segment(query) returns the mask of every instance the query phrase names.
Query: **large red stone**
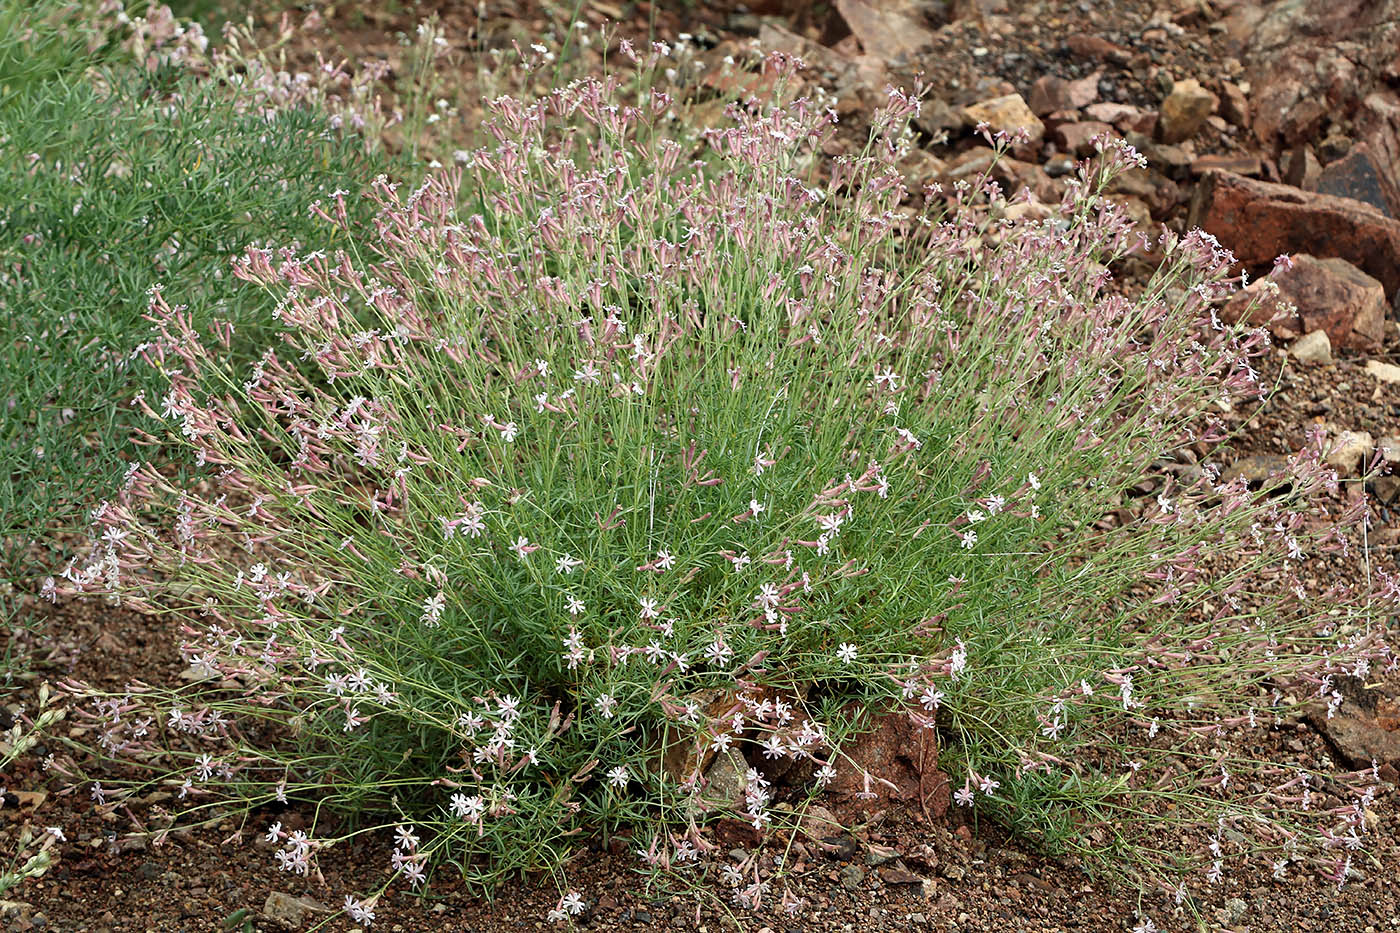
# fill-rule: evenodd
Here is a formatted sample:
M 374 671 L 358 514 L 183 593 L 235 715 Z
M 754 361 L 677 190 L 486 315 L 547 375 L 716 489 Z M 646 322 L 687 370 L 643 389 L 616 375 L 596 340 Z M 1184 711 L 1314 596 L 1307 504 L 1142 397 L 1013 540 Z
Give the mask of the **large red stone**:
M 1222 311 L 1228 320 L 1238 320 L 1253 305 L 1250 315 L 1253 324 L 1268 324 L 1275 335 L 1287 339 L 1318 330 L 1326 332 L 1332 346 L 1375 350 L 1383 339 L 1386 308 L 1385 296 L 1380 283 L 1344 260 L 1335 258 L 1321 259 L 1306 254 L 1293 256 L 1293 267 L 1272 278 L 1278 287 L 1278 298 L 1269 298 L 1262 287 L 1266 280 L 1259 280 L 1229 300 Z M 1292 306 L 1291 312 L 1282 307 L 1283 302 Z
M 1393 300 L 1400 285 L 1400 223 L 1376 212 L 1367 205 L 1352 199 L 1303 191 L 1289 186 L 1265 182 L 1221 171 L 1209 171 L 1201 178 L 1189 208 L 1188 225 L 1206 230 L 1233 252 L 1239 263 L 1255 272 L 1270 266 L 1279 254 L 1306 253 L 1320 258 L 1333 257 L 1344 259 L 1382 283 L 1387 297 Z
M 905 713 L 888 713 L 876 721 L 875 728 L 843 746 L 835 766 L 837 774 L 827 788 L 832 809 L 844 819 L 874 812 L 896 802 L 919 807 L 931 817 L 942 816 L 950 804 L 949 780 L 937 767 L 938 746 L 935 731 L 916 725 Z M 872 778 L 867 785 L 863 772 L 868 772 Z

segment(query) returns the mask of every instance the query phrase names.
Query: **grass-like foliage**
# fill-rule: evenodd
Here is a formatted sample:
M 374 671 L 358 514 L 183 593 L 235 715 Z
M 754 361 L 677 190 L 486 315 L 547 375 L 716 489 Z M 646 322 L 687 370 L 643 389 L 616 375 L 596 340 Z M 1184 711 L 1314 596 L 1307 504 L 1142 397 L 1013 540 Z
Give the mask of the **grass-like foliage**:
M 1329 813 L 1312 776 L 1231 756 L 1221 737 L 1270 724 L 1290 696 L 1326 691 L 1377 653 L 1361 598 L 1394 601 L 1395 592 L 1306 594 L 1298 566 L 1346 539 L 1312 504 L 1335 481 L 1312 451 L 1269 496 L 1217 480 L 1215 411 L 1260 395 L 1250 361 L 1266 344 L 1262 334 L 1215 321 L 1209 302 L 1227 291 L 1228 253 L 1199 232 L 1150 244 L 1164 259 L 1142 298 L 1113 295 L 1105 266 L 1140 244 L 1127 219 L 1099 193 L 1137 154 L 1105 149 L 1046 221 L 1014 221 L 991 182 L 959 189 L 949 217 L 910 215 L 896 163 L 915 102 L 894 91 L 866 151 L 821 176 L 817 154 L 833 117 L 803 98 L 783 107 L 736 107 L 694 147 L 674 141 L 664 92 L 625 93 L 613 79 L 587 79 L 533 98 L 492 101 L 494 143 L 411 191 L 381 179 L 368 231 L 343 195 L 319 199 L 326 249 L 250 249 L 232 268 L 251 301 L 270 300 L 277 335 L 252 366 L 227 365 L 228 318 L 204 292 L 167 285 L 150 304 L 158 332 L 140 354 L 169 384 L 145 400 L 153 444 L 197 460 L 193 479 L 134 464 L 119 495 L 96 508 L 92 552 L 51 589 L 115 594 L 133 608 L 187 619 L 186 657 L 208 680 L 103 701 L 102 741 L 131 764 L 133 785 L 169 779 L 196 812 L 224 801 L 314 800 L 319 812 L 378 813 L 401 827 L 393 868 L 415 883 L 444 860 L 481 885 L 514 870 L 559 867 L 580 832 L 634 827 L 648 862 L 684 864 L 709 845 L 695 827 L 707 814 L 733 812 L 762 829 L 774 818 L 774 763 L 784 761 L 816 787 L 857 767 L 841 751 L 845 739 L 891 709 L 936 732 L 959 797 L 1050 847 L 1100 864 L 1220 872 L 1234 859 L 1319 859 L 1321 833 L 1365 832 L 1363 777 L 1339 777 Z M 338 831 L 269 829 L 284 868 L 301 872 Z M 711 761 L 733 755 L 743 789 L 716 801 Z M 1153 463 L 1172 454 L 1204 463 L 1163 480 Z M 104 780 L 99 799 L 128 792 Z
M 295 243 L 317 229 L 305 207 L 336 188 L 358 189 L 387 163 L 368 163 L 359 143 L 330 127 L 330 118 L 321 107 L 266 107 L 252 90 L 192 74 L 185 62 L 205 49 L 203 35 L 168 18 L 117 22 L 113 7 L 55 1 L 7 0 L 0 4 L 0 374 L 0 555 L 6 579 L 30 577 L 62 543 L 48 532 L 81 527 L 91 502 L 114 491 L 131 454 L 124 444 L 135 423 L 129 403 L 138 390 L 158 388 L 160 376 L 144 366 L 131 367 L 132 352 L 148 333 L 147 289 L 161 282 L 195 304 L 199 323 L 217 314 L 238 329 L 234 356 L 265 343 L 272 299 L 254 290 L 228 288 L 228 256 L 255 242 Z

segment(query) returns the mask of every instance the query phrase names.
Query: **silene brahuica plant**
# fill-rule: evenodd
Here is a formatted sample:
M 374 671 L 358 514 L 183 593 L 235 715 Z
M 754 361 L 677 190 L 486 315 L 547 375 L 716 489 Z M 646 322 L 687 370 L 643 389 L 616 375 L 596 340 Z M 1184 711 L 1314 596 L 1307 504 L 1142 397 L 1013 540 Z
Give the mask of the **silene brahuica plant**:
M 697 136 L 674 133 L 667 91 L 613 75 L 490 102 L 489 142 L 413 187 L 378 179 L 368 223 L 341 192 L 309 204 L 327 244 L 248 249 L 230 267 L 242 287 L 272 296 L 272 338 L 251 363 L 228 363 L 231 326 L 160 287 L 150 293 L 151 336 L 138 353 L 166 385 L 139 398 L 151 461 L 131 463 L 120 493 L 93 508 L 90 550 L 46 585 L 46 594 L 100 594 L 145 613 L 178 615 L 193 681 L 91 699 L 86 708 L 103 750 L 126 764 L 89 785 L 108 809 L 162 786 L 174 796 L 144 824 L 159 840 L 171 827 L 237 806 L 260 811 L 279 866 L 306 874 L 325 847 L 380 826 L 396 830 L 385 887 L 346 896 L 346 912 L 366 925 L 388 884 L 417 888 L 446 869 L 483 888 L 522 869 L 559 872 L 559 921 L 585 908 L 560 867 L 585 833 L 627 830 L 643 863 L 680 871 L 716 863 L 702 825 L 719 816 L 777 829 L 780 794 L 806 794 L 843 775 L 880 788 L 842 748 L 884 714 L 905 715 L 937 737 L 956 800 L 1087 866 L 1137 870 L 1168 894 L 1261 862 L 1278 875 L 1319 870 L 1343 881 L 1378 783 L 1372 771 L 1321 776 L 1241 752 L 1300 700 L 1340 701 L 1339 684 L 1392 661 L 1374 620 L 1400 593 L 1378 568 L 1369 592 L 1309 592 L 1305 567 L 1347 547 L 1365 500 L 1331 521 L 1317 503 L 1338 485 L 1314 444 L 1264 491 L 1221 480 L 1213 458 L 1225 436 L 1221 412 L 1257 399 L 1265 334 L 1215 318 L 1233 257 L 1202 232 L 1147 241 L 1101 192 L 1139 157 L 1122 143 L 1106 145 L 1043 220 L 1012 210 L 990 179 L 928 195 L 915 211 L 898 169 L 918 99 L 892 89 L 864 151 L 821 168 L 835 113 L 810 98 L 737 104 Z M 1156 273 L 1138 299 L 1114 293 L 1108 265 L 1136 248 L 1161 254 Z M 744 865 L 723 872 L 740 905 L 804 906 Z M 265 806 L 301 801 L 319 816 L 290 834 Z M 780 87 L 797 63 L 776 55 L 765 66 Z M 638 52 L 624 41 L 620 54 L 664 65 L 664 46 Z

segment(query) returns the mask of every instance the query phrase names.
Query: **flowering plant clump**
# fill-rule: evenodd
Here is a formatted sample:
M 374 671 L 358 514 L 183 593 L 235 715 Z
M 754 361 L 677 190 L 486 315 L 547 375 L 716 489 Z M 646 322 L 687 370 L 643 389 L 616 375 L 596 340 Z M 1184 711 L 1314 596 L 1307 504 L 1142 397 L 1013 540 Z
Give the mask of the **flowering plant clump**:
M 93 510 L 93 547 L 49 591 L 105 592 L 144 612 L 180 614 L 196 685 L 103 698 L 96 713 L 104 748 L 132 763 L 134 780 L 93 788 L 107 803 L 146 780 L 170 780 L 188 806 L 304 800 L 349 813 L 382 813 L 400 832 L 392 869 L 416 886 L 444 861 L 482 885 L 511 870 L 559 866 L 581 831 L 635 827 L 646 862 L 672 866 L 702 858 L 712 846 L 697 828 L 709 813 L 735 813 L 761 830 L 775 818 L 771 762 L 800 761 L 815 787 L 854 767 L 842 743 L 892 708 L 937 732 L 958 796 L 1056 850 L 1107 863 L 1220 873 L 1249 856 L 1332 865 L 1331 841 L 1366 833 L 1367 775 L 1334 777 L 1327 806 L 1314 776 L 1234 758 L 1225 741 L 1237 731 L 1268 727 L 1291 697 L 1327 693 L 1382 653 L 1363 601 L 1393 603 L 1400 590 L 1383 575 L 1377 593 L 1310 596 L 1299 581 L 1302 562 L 1346 543 L 1343 526 L 1316 522 L 1314 500 L 1337 483 L 1313 449 L 1268 496 L 1222 481 L 1211 463 L 1161 479 L 1154 462 L 1208 458 L 1224 436 L 1215 412 L 1260 394 L 1251 359 L 1268 345 L 1261 332 L 1221 324 L 1210 310 L 1233 258 L 1201 232 L 1146 243 L 1101 191 L 1137 154 L 1107 146 L 1046 221 L 993 220 L 977 204 L 1007 205 L 990 180 L 956 189 L 949 220 L 909 213 L 897 163 L 917 101 L 892 90 L 867 149 L 818 181 L 817 155 L 835 117 L 803 97 L 786 106 L 737 105 L 690 151 L 664 132 L 672 101 L 659 89 L 631 99 L 608 78 L 578 81 L 537 98 L 491 100 L 493 143 L 411 191 L 378 180 L 372 251 L 247 250 L 233 274 L 275 295 L 279 337 L 247 371 L 220 363 L 227 328 L 198 331 L 172 295 L 151 295 L 156 335 L 143 355 L 169 377 L 168 393 L 138 401 L 157 425 L 147 442 L 193 456 L 192 477 L 133 463 L 121 494 Z M 1136 247 L 1161 249 L 1162 264 L 1140 300 L 1110 294 L 1106 264 Z M 283 868 L 305 873 L 333 834 L 268 828 Z M 705 763 L 732 754 L 744 789 L 718 801 Z M 329 226 L 354 226 L 343 194 L 311 207 Z M 1187 841 L 1177 852 L 1155 837 L 1168 819 Z M 349 898 L 346 910 L 368 923 L 375 900 Z M 779 55 L 767 63 L 781 81 L 796 65 Z M 556 916 L 584 909 L 570 894 Z

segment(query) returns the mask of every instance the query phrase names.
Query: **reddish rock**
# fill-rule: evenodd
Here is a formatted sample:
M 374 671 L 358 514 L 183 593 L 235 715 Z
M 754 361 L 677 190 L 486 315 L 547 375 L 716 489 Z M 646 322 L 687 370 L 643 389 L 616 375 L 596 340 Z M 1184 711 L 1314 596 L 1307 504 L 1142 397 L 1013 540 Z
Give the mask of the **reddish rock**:
M 889 713 L 877 720 L 875 728 L 843 746 L 841 759 L 836 764 L 837 775 L 827 786 L 833 810 L 839 816 L 868 814 L 897 802 L 916 806 L 933 817 L 941 816 L 950 804 L 949 782 L 945 773 L 937 769 L 937 744 L 935 732 L 916 724 L 904 713 Z
M 1372 151 L 1383 175 L 1396 187 L 1400 187 L 1400 95 L 1387 91 L 1378 91 L 1365 96 L 1354 122 L 1361 132 L 1361 138 Z
M 1325 333 L 1332 346 L 1371 349 L 1379 346 L 1384 334 L 1386 303 L 1382 285 L 1344 260 L 1335 258 L 1321 259 L 1308 255 L 1294 255 L 1293 267 L 1272 278 L 1279 290 L 1276 297 L 1269 297 L 1264 280 L 1256 281 L 1226 302 L 1221 315 L 1229 320 L 1238 320 L 1248 312 L 1252 323 L 1268 325 L 1274 334 L 1285 339 L 1319 330 Z
M 1110 124 L 1096 121 L 1082 121 L 1058 125 L 1051 135 L 1062 151 L 1069 152 L 1081 157 L 1089 155 L 1097 151 L 1093 141 L 1099 137 L 1117 138 L 1118 135 Z
M 1282 172 L 1283 181 L 1287 184 L 1308 191 L 1316 191 L 1322 168 L 1320 163 L 1309 146 L 1304 145 L 1293 148 L 1285 157 Z
M 1364 202 L 1389 217 L 1400 217 L 1400 191 L 1382 171 L 1382 164 L 1376 158 L 1366 143 L 1356 143 L 1346 155 L 1323 168 L 1315 189 L 1320 193 L 1341 196 Z
M 973 148 L 960 153 L 947 162 L 940 178 L 946 185 L 962 180 L 970 182 L 982 175 L 987 173 L 996 160 L 996 155 L 992 150 L 985 148 Z
M 883 3 L 871 3 L 864 0 L 835 0 L 835 7 L 841 18 L 857 38 L 865 52 L 885 60 L 911 58 L 922 48 L 933 41 L 934 35 L 918 21 L 918 13 L 911 8 L 906 10 L 903 4 Z
M 1113 125 L 1123 130 L 1137 130 L 1145 118 L 1150 117 L 1155 124 L 1155 112 L 1148 113 L 1132 105 L 1114 102 L 1100 102 L 1084 107 L 1084 113 L 1089 119 Z
M 1032 87 L 1028 101 L 1031 111 L 1040 117 L 1061 110 L 1078 110 L 1095 102 L 1098 97 L 1098 82 L 1101 72 L 1097 72 L 1082 79 L 1071 81 L 1051 75 L 1041 76 Z
M 1259 142 L 1266 147 L 1272 148 L 1278 135 L 1282 129 L 1289 110 L 1297 103 L 1303 92 L 1302 81 L 1290 74 L 1277 73 L 1266 76 L 1263 83 L 1251 94 L 1251 107 L 1253 114 L 1251 124 L 1254 133 Z
M 1131 53 L 1127 49 L 1095 35 L 1083 34 L 1072 34 L 1066 38 L 1065 43 L 1071 54 L 1078 58 L 1107 62 L 1124 63 L 1129 59 Z
M 1250 112 L 1248 100 L 1242 89 L 1231 81 L 1221 81 L 1220 86 L 1220 114 L 1227 122 L 1243 129 L 1248 129 L 1250 125 Z
M 1139 133 L 1149 137 L 1155 133 L 1160 117 L 1158 111 L 1151 110 L 1140 111 L 1135 115 L 1128 116 L 1115 123 L 1125 133 L 1130 131 Z
M 1211 170 L 1222 170 L 1256 178 L 1262 172 L 1262 162 L 1258 155 L 1236 153 L 1238 154 L 1217 154 L 1200 156 L 1191 163 L 1190 168 L 1193 174 L 1199 175 Z
M 1368 768 L 1375 762 L 1380 765 L 1400 763 L 1400 704 L 1397 700 L 1394 687 L 1384 685 L 1374 690 L 1359 689 L 1344 682 L 1338 690 L 1344 697 L 1329 717 L 1326 703 L 1319 701 L 1311 705 L 1308 716 L 1314 726 L 1328 737 L 1349 766 L 1356 768 Z
M 1306 98 L 1291 106 L 1284 119 L 1281 130 L 1285 144 L 1291 146 L 1314 139 L 1318 134 L 1331 111 L 1325 103 L 1314 98 Z
M 1192 199 L 1187 224 L 1203 228 L 1231 250 L 1241 264 L 1252 269 L 1271 266 L 1277 255 L 1305 253 L 1315 256 L 1344 258 L 1381 282 L 1387 296 L 1394 298 L 1400 286 L 1400 222 L 1383 216 L 1362 203 L 1350 199 L 1307 192 L 1289 186 L 1260 181 L 1225 172 L 1212 171 L 1203 176 Z

